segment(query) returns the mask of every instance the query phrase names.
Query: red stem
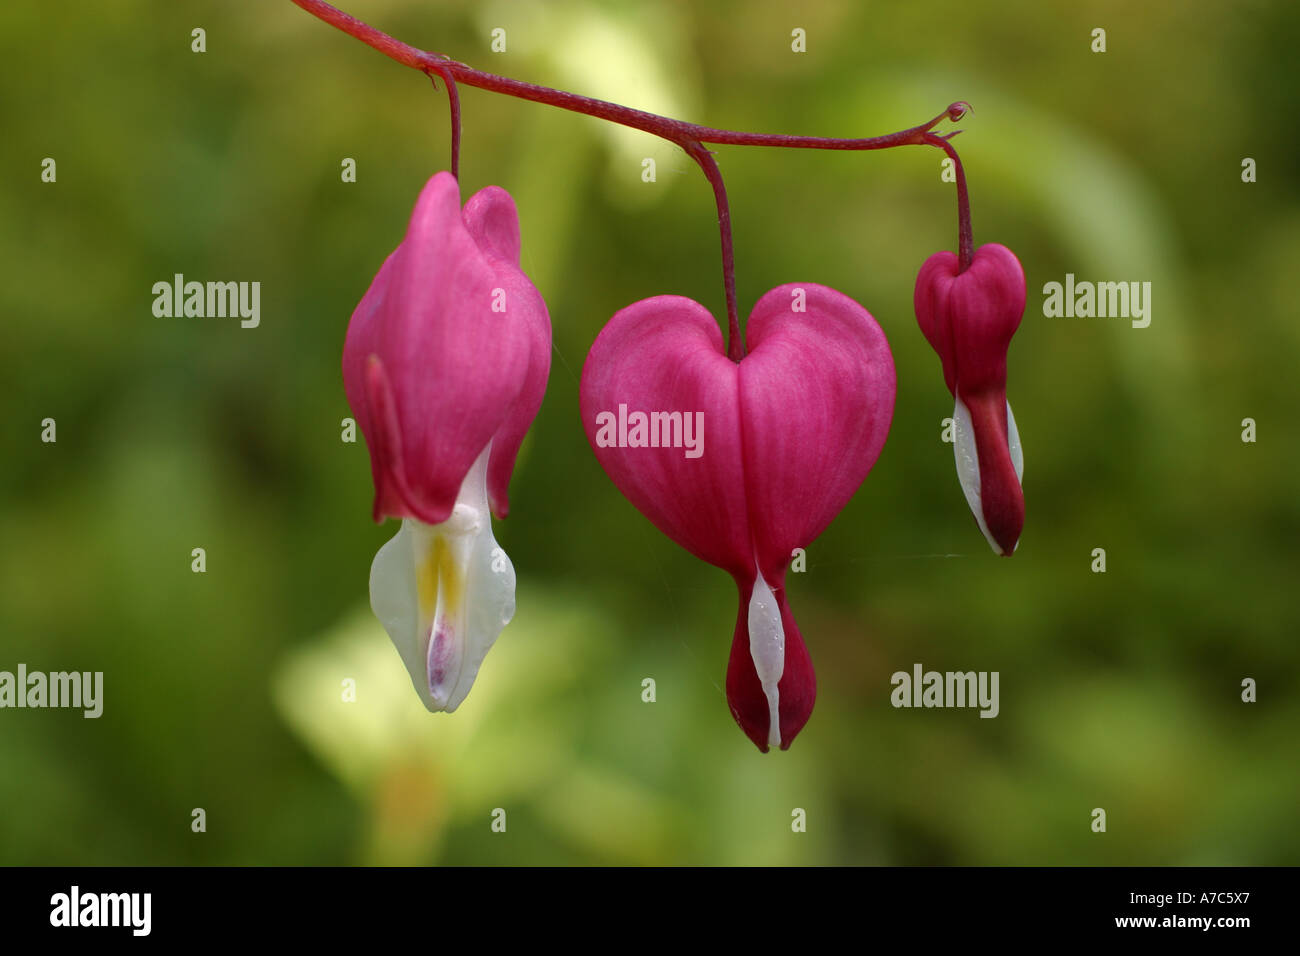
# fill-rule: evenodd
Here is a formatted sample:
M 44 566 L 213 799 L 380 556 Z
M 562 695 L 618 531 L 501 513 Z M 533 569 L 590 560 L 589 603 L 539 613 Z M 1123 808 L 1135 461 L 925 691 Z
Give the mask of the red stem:
M 958 216 L 959 238 L 958 246 L 959 274 L 969 268 L 973 259 L 974 248 L 968 191 L 964 168 L 956 151 L 948 140 L 961 131 L 957 131 L 943 136 L 932 133 L 926 133 L 927 142 L 942 149 L 954 162 L 958 198 Z
M 457 85 L 450 71 L 439 69 L 435 71 L 442 76 L 447 85 L 450 112 L 451 130 L 451 171 L 454 178 L 459 182 L 459 165 L 461 134 L 461 120 L 459 94 Z M 436 91 L 436 82 L 430 74 L 431 81 Z
M 714 191 L 721 237 L 721 249 L 728 320 L 728 357 L 738 364 L 746 353 L 743 335 L 739 325 L 734 272 L 734 253 L 729 206 L 724 183 L 720 170 L 711 152 L 698 142 L 687 145 L 687 152 L 700 166 Z
M 459 130 L 459 106 L 454 92 L 455 82 L 591 116 L 647 132 L 678 145 L 700 165 L 713 188 L 718 209 L 728 313 L 729 339 L 728 354 L 737 362 L 744 354 L 735 299 L 734 261 L 729 210 L 721 173 L 704 143 L 731 145 L 862 151 L 909 145 L 932 145 L 941 148 L 956 161 L 959 207 L 959 260 L 968 267 L 973 248 L 964 173 L 954 148 L 945 137 L 929 132 L 944 118 L 957 122 L 970 108 L 965 102 L 957 101 L 927 123 L 883 136 L 852 139 L 743 132 L 708 127 L 482 71 L 439 54 L 424 51 L 404 43 L 321 0 L 291 0 L 301 8 L 400 63 L 429 74 L 436 73 L 447 81 L 453 101 L 453 165 L 458 162 Z

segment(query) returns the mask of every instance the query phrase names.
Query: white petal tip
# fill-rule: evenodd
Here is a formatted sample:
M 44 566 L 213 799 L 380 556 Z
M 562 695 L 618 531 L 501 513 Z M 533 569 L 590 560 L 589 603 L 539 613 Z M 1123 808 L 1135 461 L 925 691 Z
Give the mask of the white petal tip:
M 747 618 L 751 657 L 768 703 L 769 713 L 768 746 L 781 747 L 779 692 L 779 682 L 784 672 L 785 638 L 780 611 L 776 598 L 760 572 L 756 578 L 750 599 Z
M 372 607 L 399 652 L 424 705 L 431 712 L 453 713 L 469 694 L 485 656 L 514 613 L 516 576 L 509 558 L 494 540 L 484 484 L 490 444 L 467 474 L 451 517 L 434 527 L 407 518 L 396 536 L 381 548 L 372 566 L 370 586 Z

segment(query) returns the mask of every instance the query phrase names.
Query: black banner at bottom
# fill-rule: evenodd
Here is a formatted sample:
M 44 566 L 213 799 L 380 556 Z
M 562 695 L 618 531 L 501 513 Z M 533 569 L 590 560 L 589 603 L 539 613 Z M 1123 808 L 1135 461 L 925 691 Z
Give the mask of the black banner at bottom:
M 1231 945 L 1245 934 L 1285 932 L 1291 920 L 1295 870 L 1263 868 L 1126 868 L 673 869 L 645 870 L 560 869 L 48 868 L 1 870 L 0 920 L 5 939 L 64 936 L 74 942 L 199 939 L 216 944 L 283 938 L 298 944 L 376 941 L 398 933 L 434 941 L 451 926 L 496 944 L 513 929 L 567 943 L 625 927 L 628 941 L 680 927 L 694 935 L 738 936 L 849 932 L 851 940 L 922 931 L 927 942 L 976 934 L 986 941 L 1105 935 L 1179 944 L 1197 937 Z

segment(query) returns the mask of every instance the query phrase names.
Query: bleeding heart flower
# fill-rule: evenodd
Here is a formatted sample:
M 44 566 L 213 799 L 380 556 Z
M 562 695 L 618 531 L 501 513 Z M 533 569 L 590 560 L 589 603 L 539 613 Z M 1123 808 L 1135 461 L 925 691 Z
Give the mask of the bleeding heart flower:
M 986 244 L 976 250 L 969 268 L 959 272 L 958 257 L 948 250 L 934 254 L 923 264 L 915 285 L 914 306 L 920 328 L 941 359 L 947 387 L 955 399 L 955 456 L 959 481 L 979 526 L 995 552 L 1008 557 L 1016 548 L 1024 523 L 1023 458 L 1017 427 L 1006 396 L 1006 356 L 1010 341 L 1021 321 L 1026 301 L 1026 284 L 1022 266 L 1012 252 L 1000 244 Z
M 807 546 L 834 518 L 866 477 L 882 449 L 892 419 L 896 381 L 892 357 L 882 330 L 864 308 L 834 289 L 808 284 L 778 286 L 757 301 L 748 323 L 749 352 L 738 364 L 727 357 L 717 323 L 705 307 L 685 297 L 662 296 L 640 301 L 618 312 L 598 335 L 585 364 L 579 393 L 582 421 L 599 462 L 624 495 L 664 533 L 699 558 L 729 572 L 738 584 L 740 604 L 727 674 L 727 695 L 734 718 L 759 749 L 787 748 L 810 716 L 815 697 L 815 679 L 810 658 L 786 599 L 785 574 L 794 549 Z M 692 420 L 696 447 L 675 439 L 679 422 L 683 435 Z
M 506 190 L 486 187 L 460 208 L 458 181 L 442 171 L 428 181 L 417 202 L 404 239 L 385 262 L 351 318 L 344 347 L 343 374 L 347 398 L 369 446 L 375 490 L 373 518 L 402 517 L 402 529 L 377 553 L 370 576 L 371 605 L 403 658 L 420 698 L 431 711 L 454 711 L 467 694 L 489 648 L 514 614 L 515 575 L 512 564 L 493 538 L 490 511 L 503 518 L 508 510 L 508 485 L 520 444 L 540 405 L 550 368 L 551 327 L 543 299 L 519 268 L 520 239 L 516 207 Z

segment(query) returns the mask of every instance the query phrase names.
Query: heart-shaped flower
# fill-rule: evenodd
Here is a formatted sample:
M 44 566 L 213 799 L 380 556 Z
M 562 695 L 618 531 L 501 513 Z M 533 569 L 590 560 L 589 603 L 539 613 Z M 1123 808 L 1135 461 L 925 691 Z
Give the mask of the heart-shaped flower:
M 514 613 L 514 567 L 492 537 L 491 512 L 503 518 L 508 510 L 508 486 L 520 444 L 542 401 L 549 370 L 551 336 L 546 304 L 519 266 L 520 239 L 517 212 L 509 193 L 495 186 L 481 190 L 461 209 L 457 181 L 442 171 L 429 180 L 418 199 L 404 239 L 386 261 L 352 316 L 344 346 L 343 375 L 347 398 L 369 446 L 375 490 L 373 518 L 402 517 L 404 526 L 379 552 L 371 569 L 371 604 L 401 654 L 418 693 L 430 710 L 454 711 L 470 689 L 485 654 Z
M 1024 523 L 1023 458 L 1018 430 L 1006 396 L 1006 358 L 1010 341 L 1021 321 L 1026 301 L 1026 284 L 1022 265 L 1011 251 L 1000 244 L 986 244 L 977 249 L 969 267 L 961 272 L 957 255 L 943 250 L 926 260 L 917 277 L 914 295 L 915 313 L 924 335 L 941 358 L 945 381 L 954 399 L 954 450 L 960 485 L 979 526 L 995 553 L 1008 556 L 1016 549 Z
M 741 600 L 727 674 L 727 695 L 735 720 L 761 750 L 787 747 L 809 718 L 816 695 L 812 663 L 786 599 L 785 575 L 793 550 L 805 547 L 824 530 L 864 480 L 883 447 L 892 418 L 896 382 L 892 357 L 882 330 L 866 310 L 844 295 L 825 286 L 788 284 L 772 289 L 756 303 L 748 323 L 749 352 L 738 364 L 727 357 L 717 323 L 707 309 L 689 298 L 661 296 L 640 301 L 618 312 L 598 335 L 585 363 L 579 392 L 583 424 L 599 462 L 623 494 L 666 535 L 701 559 L 732 574 Z

